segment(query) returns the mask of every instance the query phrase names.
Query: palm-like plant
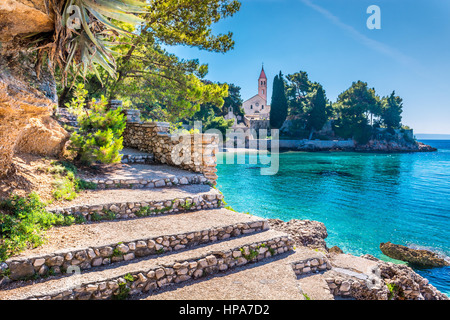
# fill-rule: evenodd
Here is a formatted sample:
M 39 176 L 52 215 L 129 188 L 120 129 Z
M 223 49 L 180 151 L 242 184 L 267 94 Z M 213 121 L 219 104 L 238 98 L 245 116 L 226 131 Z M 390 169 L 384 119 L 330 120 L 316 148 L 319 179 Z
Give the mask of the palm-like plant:
M 145 0 L 45 0 L 48 10 L 52 10 L 55 15 L 55 29 L 52 36 L 46 35 L 38 35 L 34 42 L 38 51 L 38 70 L 46 54 L 49 59 L 52 72 L 57 64 L 60 68 L 62 78 L 65 84 L 70 73 L 74 78 L 78 75 L 85 77 L 88 71 L 94 72 L 100 80 L 98 66 L 103 68 L 113 77 L 115 73 L 115 65 L 114 52 L 111 48 L 114 44 L 114 38 L 120 35 L 134 36 L 132 32 L 119 28 L 119 21 L 135 25 L 141 24 L 146 21 L 136 14 L 147 12 Z

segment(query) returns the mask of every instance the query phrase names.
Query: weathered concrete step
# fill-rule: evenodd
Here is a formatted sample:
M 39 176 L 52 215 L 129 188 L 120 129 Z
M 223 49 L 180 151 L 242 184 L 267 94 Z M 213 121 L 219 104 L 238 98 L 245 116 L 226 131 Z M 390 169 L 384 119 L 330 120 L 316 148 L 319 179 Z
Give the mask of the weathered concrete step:
M 301 277 L 298 281 L 298 283 L 302 293 L 307 300 L 334 300 L 334 297 L 330 289 L 323 273 L 316 274 L 312 274 L 308 276 Z
M 145 258 L 129 263 L 124 262 L 113 266 L 108 266 L 76 275 L 64 277 L 0 292 L 0 299 L 16 300 L 27 299 L 109 299 L 115 296 L 119 297 L 157 290 L 169 285 L 203 277 L 265 259 L 292 250 L 294 242 L 284 233 L 272 230 L 232 239 L 166 255 Z
M 298 248 L 294 251 L 290 251 L 268 260 L 259 261 L 256 264 L 233 269 L 227 271 L 219 277 L 209 276 L 199 281 L 190 280 L 182 285 L 175 285 L 154 293 L 138 295 L 132 299 L 151 300 L 219 300 L 223 299 L 230 300 L 306 300 L 299 286 L 294 266 L 300 263 L 306 261 L 323 258 L 323 255 L 319 255 L 313 250 L 306 248 Z
M 223 195 L 217 190 L 208 185 L 188 185 L 168 188 L 129 190 L 118 189 L 108 190 L 90 190 L 84 191 L 75 199 L 69 202 L 57 205 L 53 204 L 46 209 L 52 212 L 68 215 L 82 215 L 89 221 L 97 221 L 105 219 L 117 219 L 132 218 L 162 214 L 166 214 L 205 209 L 221 208 L 224 204 L 223 199 Z
M 75 268 L 86 270 L 91 268 L 134 259 L 139 257 L 175 251 L 205 243 L 223 240 L 244 234 L 248 234 L 268 229 L 269 225 L 266 220 L 245 214 L 233 212 L 226 209 L 214 209 L 171 215 L 89 224 L 76 225 L 54 228 L 47 232 L 47 243 L 37 248 L 28 250 L 6 261 L 10 272 L 10 279 L 17 280 L 33 277 L 45 277 L 51 274 L 59 274 Z
M 201 184 L 209 184 L 208 179 L 202 174 L 189 171 L 166 165 L 156 164 L 152 165 L 148 164 L 122 164 L 122 168 L 117 168 L 109 172 L 93 176 L 85 174 L 80 174 L 80 178 L 88 182 L 96 184 L 98 189 L 114 189 L 129 188 L 133 189 L 152 188 L 158 188 L 169 187 L 178 185 Z

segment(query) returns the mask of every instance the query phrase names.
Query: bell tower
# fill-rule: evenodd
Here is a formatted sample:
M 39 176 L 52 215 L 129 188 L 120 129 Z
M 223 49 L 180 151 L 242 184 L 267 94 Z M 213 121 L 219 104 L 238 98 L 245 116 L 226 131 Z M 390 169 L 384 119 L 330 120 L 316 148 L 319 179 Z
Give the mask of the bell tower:
M 264 71 L 264 67 L 262 65 L 262 69 L 258 80 L 258 94 L 262 97 L 263 97 L 267 105 L 267 79 L 266 75 Z

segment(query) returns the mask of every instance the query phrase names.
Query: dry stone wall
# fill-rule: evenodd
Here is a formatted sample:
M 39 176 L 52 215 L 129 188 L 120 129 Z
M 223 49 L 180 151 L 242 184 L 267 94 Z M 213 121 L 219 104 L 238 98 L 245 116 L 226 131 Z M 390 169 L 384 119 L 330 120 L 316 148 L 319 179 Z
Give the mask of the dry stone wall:
M 331 265 L 326 257 L 321 257 L 323 258 L 311 258 L 300 261 L 298 261 L 294 263 L 292 263 L 292 267 L 296 275 L 299 276 L 317 272 L 320 272 L 332 269 Z
M 155 188 L 168 187 L 178 185 L 201 184 L 207 183 L 207 178 L 200 174 L 196 175 L 184 176 L 165 178 L 166 179 L 124 179 L 86 179 L 85 181 L 95 184 L 97 189 L 113 189 L 128 188 L 132 189 L 151 188 Z
M 122 261 L 128 261 L 140 257 L 168 252 L 176 251 L 201 244 L 222 240 L 241 235 L 265 230 L 269 228 L 267 223 L 263 221 L 253 221 L 255 222 L 239 223 L 232 225 L 178 234 L 161 236 L 119 243 L 98 247 L 93 247 L 83 250 L 62 250 L 50 255 L 7 260 L 6 263 L 10 271 L 10 278 L 14 280 L 30 277 L 36 275 L 41 276 L 45 276 L 49 274 L 61 274 L 63 270 L 67 270 L 72 266 L 80 267 L 80 271 Z
M 64 289 L 51 295 L 30 297 L 29 299 L 42 300 L 68 300 L 109 299 L 119 296 L 122 294 L 130 295 L 142 293 L 150 293 L 166 286 L 204 277 L 208 275 L 226 271 L 233 268 L 241 266 L 292 250 L 293 241 L 287 237 L 277 237 L 277 238 L 263 241 L 232 249 L 225 252 L 214 252 L 197 258 L 184 261 L 179 261 L 169 265 L 157 266 L 145 271 L 129 274 L 106 281 L 90 283 L 77 287 Z
M 224 203 L 222 194 L 218 193 L 216 194 L 206 194 L 197 196 L 181 198 L 172 201 L 168 201 L 131 202 L 118 204 L 114 203 L 106 204 L 77 206 L 62 208 L 50 209 L 51 212 L 74 216 L 83 215 L 89 221 L 101 220 L 110 218 L 119 219 L 128 219 L 146 216 L 152 216 L 162 214 L 173 214 L 188 211 L 207 209 L 211 209 L 223 207 Z

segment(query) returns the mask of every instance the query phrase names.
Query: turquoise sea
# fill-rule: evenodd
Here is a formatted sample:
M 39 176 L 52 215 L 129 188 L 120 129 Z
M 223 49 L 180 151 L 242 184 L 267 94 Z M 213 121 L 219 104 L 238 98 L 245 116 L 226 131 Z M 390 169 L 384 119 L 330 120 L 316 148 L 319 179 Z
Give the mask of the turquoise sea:
M 450 257 L 450 140 L 424 140 L 423 142 L 439 149 L 439 152 L 427 153 L 387 154 L 371 153 L 333 152 L 308 153 L 304 152 L 288 152 L 280 154 L 280 164 L 278 173 L 274 175 L 261 175 L 260 164 L 249 164 L 256 160 L 256 155 L 247 155 L 246 164 L 228 164 L 224 157 L 223 164 L 218 165 L 218 188 L 224 193 L 226 202 L 237 211 L 246 212 L 265 218 L 277 218 L 286 221 L 293 219 L 305 219 L 323 222 L 328 230 L 327 246 L 337 245 L 346 253 L 357 255 L 370 254 L 384 260 L 397 262 L 383 255 L 379 248 L 380 243 L 389 241 L 393 243 L 429 249 Z M 450 267 L 416 270 L 421 275 L 442 292 L 450 296 Z

